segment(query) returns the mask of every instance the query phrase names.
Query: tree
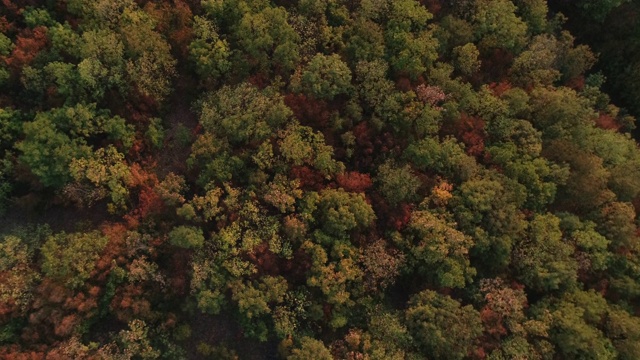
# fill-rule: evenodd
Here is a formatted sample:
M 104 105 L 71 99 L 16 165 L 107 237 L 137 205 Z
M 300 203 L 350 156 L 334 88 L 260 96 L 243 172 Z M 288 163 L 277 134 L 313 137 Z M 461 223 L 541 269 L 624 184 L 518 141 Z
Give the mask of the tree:
M 10 39 L 4 34 L 0 34 L 0 59 L 3 60 L 13 51 L 14 46 Z M 2 61 L 0 64 L 0 86 L 2 86 L 8 81 L 10 77 L 10 73 L 6 65 L 6 61 Z
M 637 167 L 640 162 L 640 153 L 637 148 L 635 141 L 627 135 L 616 132 L 598 128 L 589 128 L 586 136 L 576 139 L 578 144 L 587 150 L 602 158 L 602 165 L 611 173 L 608 183 L 608 187 L 615 192 L 619 200 L 624 201 L 629 201 L 634 198 L 640 191 L 640 181 L 638 181 Z
M 526 198 L 522 193 L 522 186 L 511 182 L 503 177 L 493 173 L 487 173 L 482 177 L 471 179 L 460 185 L 454 192 L 454 197 L 448 202 L 460 229 L 465 233 L 474 237 L 475 245 L 471 254 L 478 259 L 478 264 L 493 270 L 505 269 L 511 260 L 511 254 L 515 241 L 523 236 L 526 223 L 522 214 L 519 210 Z
M 560 71 L 556 68 L 559 61 L 558 56 L 560 51 L 558 42 L 555 38 L 549 35 L 538 35 L 532 39 L 527 49 L 517 56 L 511 69 L 513 82 L 523 87 L 538 85 L 546 86 L 551 85 L 560 78 Z
M 369 350 L 372 359 L 382 360 L 383 359 L 402 359 L 414 357 L 419 358 L 418 354 L 414 353 L 414 346 L 412 346 L 412 338 L 410 333 L 402 318 L 403 314 L 398 312 L 391 312 L 381 308 L 375 308 L 369 320 L 368 327 L 368 331 L 371 335 L 372 339 Z M 368 345 L 366 341 L 364 346 Z
M 200 248 L 203 246 L 205 239 L 202 230 L 198 228 L 187 226 L 178 226 L 171 230 L 168 235 L 169 241 L 172 245 L 179 247 L 188 249 L 195 248 Z
M 586 152 L 579 147 L 571 143 L 564 141 L 555 141 L 544 149 L 543 154 L 548 158 L 558 163 L 568 163 L 570 171 L 565 184 L 558 187 L 558 193 L 556 203 L 564 208 L 578 213 L 592 211 L 615 198 L 615 195 L 607 186 L 610 174 L 603 165 L 603 160 L 599 157 L 591 153 Z
M 417 191 L 421 184 L 419 179 L 413 173 L 408 165 L 401 167 L 388 160 L 378 168 L 378 173 L 376 177 L 376 181 L 378 185 L 378 189 L 389 203 L 393 206 L 397 205 L 403 202 L 414 200 L 417 196 Z
M 181 208 L 178 212 L 178 214 L 184 214 L 187 219 L 190 220 L 199 220 L 205 222 L 212 221 L 222 213 L 222 209 L 219 205 L 220 199 L 223 193 L 223 190 L 219 188 L 214 188 L 209 190 L 202 196 L 194 196 L 192 200 Z M 193 215 L 186 216 L 188 214 L 192 214 Z
M 482 332 L 479 313 L 469 305 L 463 306 L 456 300 L 448 296 L 439 294 L 430 290 L 425 290 L 412 296 L 405 314 L 407 326 L 418 346 L 422 349 L 424 355 L 445 359 L 463 359 L 470 353 L 474 341 Z
M 462 145 L 452 138 L 447 138 L 442 141 L 431 137 L 428 137 L 410 145 L 406 150 L 405 155 L 418 169 L 435 171 L 445 176 L 450 179 L 462 180 L 466 180 L 472 177 L 477 171 L 477 165 L 474 158 L 465 154 Z
M 86 77 L 91 85 L 91 77 L 97 76 L 104 77 L 108 82 L 121 84 L 122 78 L 129 82 L 133 83 L 137 94 L 150 97 L 160 103 L 170 92 L 171 79 L 175 73 L 176 60 L 171 55 L 171 47 L 161 34 L 155 30 L 156 25 L 151 17 L 141 9 L 134 1 L 128 0 L 106 1 L 99 1 L 71 0 L 67 9 L 72 13 L 79 15 L 83 20 L 83 27 L 89 32 L 84 40 L 84 54 L 101 54 L 96 57 L 90 56 L 84 56 L 87 61 L 83 66 Z M 125 93 L 129 93 L 127 87 L 119 87 Z M 102 38 L 95 39 L 95 35 L 109 35 Z M 124 56 L 113 57 L 123 50 Z M 92 38 L 97 40 L 94 44 Z
M 236 283 L 231 286 L 232 294 L 232 298 L 236 303 L 241 313 L 249 319 L 260 316 L 267 313 L 270 313 L 274 304 L 282 303 L 284 300 L 284 296 L 287 289 L 287 283 L 285 279 L 281 277 L 263 276 L 259 282 L 249 283 Z
M 16 147 L 21 153 L 20 160 L 26 164 L 34 175 L 36 175 L 45 186 L 59 187 L 65 184 L 70 178 L 70 174 L 68 168 L 72 160 L 89 156 L 91 149 L 86 143 L 83 138 L 77 138 L 73 139 L 56 129 L 56 125 L 52 121 L 47 115 L 41 114 L 32 122 L 28 122 L 24 124 L 25 139 L 17 144 Z
M 274 93 L 272 89 L 260 90 L 246 82 L 234 87 L 225 86 L 216 92 L 207 96 L 202 105 L 200 121 L 205 130 L 212 133 L 221 138 L 227 138 L 231 144 L 236 144 L 260 142 L 269 137 L 274 130 L 285 124 L 292 114 L 283 102 L 282 97 Z
M 22 120 L 23 116 L 20 111 L 8 108 L 0 108 L 0 151 L 5 151 L 12 148 L 22 130 Z
M 557 214 L 561 220 L 560 227 L 566 237 L 572 240 L 576 247 L 576 253 L 575 255 L 578 260 L 579 267 L 580 272 L 598 272 L 607 269 L 610 263 L 611 258 L 611 254 L 608 250 L 608 246 L 612 242 L 596 230 L 596 223 L 589 221 L 581 221 L 578 216 L 568 213 Z
M 392 1 L 389 6 L 389 16 L 384 34 L 387 49 L 386 56 L 392 69 L 397 73 L 407 74 L 414 80 L 429 68 L 437 57 L 437 40 L 433 38 L 431 29 L 427 28 L 427 22 L 434 17 L 427 9 L 414 0 Z
M 88 88 L 93 90 L 97 99 L 100 99 L 105 92 L 111 88 L 114 87 L 123 94 L 126 94 L 128 90 L 125 77 L 125 46 L 120 36 L 114 31 L 107 29 L 85 31 L 80 39 L 78 39 L 78 45 L 79 55 L 82 59 L 78 65 L 78 70 L 80 77 L 80 81 Z
M 554 201 L 556 194 L 558 185 L 562 185 L 566 180 L 569 175 L 569 169 L 555 164 L 546 159 L 538 156 L 541 149 L 541 143 L 536 144 L 531 138 L 517 138 L 515 133 L 512 140 L 498 146 L 493 146 L 487 149 L 487 153 L 491 155 L 491 161 L 502 167 L 505 175 L 525 186 L 527 191 L 527 199 L 525 205 L 528 209 L 541 210 Z M 525 151 L 530 151 L 531 156 L 528 154 L 521 154 Z M 515 144 L 518 144 L 517 149 Z
M 369 174 L 356 172 L 344 172 L 346 173 L 340 174 L 336 177 L 336 181 L 340 187 L 344 189 L 349 192 L 364 192 L 371 187 L 373 183 Z
M 543 32 L 547 29 L 548 23 L 547 19 L 548 15 L 548 10 L 547 2 L 542 0 L 517 0 L 513 2 L 517 7 L 517 14 L 526 22 L 529 32 L 535 35 Z
M 581 97 L 574 91 L 568 88 L 563 87 L 555 89 L 540 87 L 536 87 L 531 93 L 531 123 L 543 133 L 543 140 L 550 140 L 565 137 L 570 137 L 578 139 L 585 134 L 585 128 L 591 125 L 597 116 L 591 108 L 587 99 Z
M 33 174 L 37 176 L 45 186 L 60 187 L 67 183 L 71 177 L 69 166 L 74 159 L 88 159 L 92 153 L 91 148 L 88 143 L 91 137 L 100 134 L 110 135 L 115 140 L 119 140 L 127 147 L 131 145 L 133 136 L 132 127 L 124 123 L 124 119 L 117 116 L 109 117 L 107 111 L 97 110 L 95 104 L 84 105 L 78 104 L 72 107 L 57 108 L 50 111 L 37 113 L 33 121 L 25 122 L 23 126 L 25 137 L 23 141 L 16 144 L 16 148 L 21 151 L 20 160 L 28 166 Z
M 122 330 L 118 333 L 117 338 L 122 347 L 121 351 L 129 357 L 134 356 L 143 359 L 156 359 L 160 357 L 161 353 L 160 351 L 152 347 L 150 330 L 147 324 L 143 320 L 136 319 L 128 323 L 129 329 L 127 330 Z
M 546 313 L 552 315 L 545 320 L 550 322 L 550 337 L 557 349 L 557 353 L 568 359 L 617 359 L 617 353 L 613 345 L 597 327 L 594 321 L 600 322 L 602 318 L 606 313 L 606 301 L 593 292 L 578 292 L 569 295 L 562 299 L 556 300 L 551 303 L 545 301 L 536 305 L 532 312 L 539 316 Z
M 348 39 L 345 45 L 345 50 L 350 60 L 355 63 L 362 61 L 374 61 L 383 58 L 385 53 L 383 29 L 378 23 L 362 17 L 358 17 L 348 31 Z
M 318 99 L 323 99 L 330 100 L 340 94 L 348 94 L 351 90 L 351 82 L 352 78 L 351 71 L 345 62 L 343 62 L 339 55 L 333 54 L 329 56 L 317 53 L 310 61 L 292 81 L 292 88 L 300 90 L 306 94 Z
M 46 47 L 47 41 L 47 28 L 43 26 L 39 26 L 33 29 L 26 29 L 23 31 L 16 37 L 11 54 L 4 61 L 10 69 L 20 69 L 31 63 L 42 50 Z M 11 47 L 5 40 L 3 51 L 6 53 Z
M 619 359 L 630 360 L 640 355 L 640 320 L 637 316 L 633 316 L 627 311 L 616 306 L 611 306 L 606 316 L 605 323 L 605 334 L 612 342 L 618 353 Z
M 249 65 L 263 71 L 273 71 L 286 74 L 294 69 L 299 60 L 299 46 L 300 38 L 288 22 L 288 13 L 284 8 L 266 6 L 258 12 L 246 12 L 234 28 L 233 35 L 240 50 L 246 54 Z
M 281 154 L 290 165 L 299 166 L 304 164 L 309 165 L 318 170 L 323 175 L 328 178 L 343 171 L 345 165 L 333 159 L 333 148 L 325 143 L 324 137 L 322 133 L 314 131 L 311 127 L 305 126 L 301 126 L 297 123 L 293 123 L 280 134 L 279 149 Z
M 190 56 L 195 65 L 196 72 L 202 77 L 209 77 L 216 79 L 231 70 L 231 62 L 229 61 L 230 53 L 230 48 L 226 40 L 221 39 L 213 23 L 204 17 L 196 16 L 194 19 L 194 30 L 195 38 L 189 45 L 189 50 Z
M 358 251 L 346 240 L 335 237 L 329 238 L 321 233 L 315 233 L 315 240 L 321 245 L 306 240 L 301 247 L 309 257 L 311 261 L 311 266 L 306 282 L 309 287 L 320 290 L 310 308 L 313 317 L 318 320 L 328 316 L 327 325 L 333 329 L 337 329 L 346 326 L 352 316 L 358 295 L 362 292 L 362 283 L 363 271 L 358 263 Z M 326 251 L 324 247 L 331 248 L 330 252 Z M 329 304 L 327 309 L 324 304 Z
M 614 247 L 618 248 L 635 249 L 638 245 L 638 237 L 636 221 L 636 213 L 634 208 L 630 203 L 612 202 L 602 208 L 599 221 L 599 231 L 609 239 Z
M 579 0 L 576 5 L 589 17 L 598 22 L 604 22 L 604 21 L 612 10 L 625 3 L 630 1 L 628 0 L 599 0 L 593 1 Z
M 78 288 L 86 286 L 86 282 L 90 277 L 91 273 L 95 267 L 95 263 L 107 244 L 108 239 L 99 232 L 94 231 L 86 233 L 75 233 L 67 234 L 63 232 L 50 236 L 42 246 L 41 250 L 43 259 L 42 266 L 42 270 L 45 275 L 58 281 L 70 288 Z
M 175 75 L 175 66 L 176 62 L 171 53 L 171 47 L 161 34 L 156 31 L 152 20 L 138 8 L 130 12 L 124 11 L 119 17 L 120 27 L 119 31 L 125 47 L 127 58 L 125 69 L 128 76 L 137 86 L 138 90 L 143 94 L 151 97 L 160 102 L 170 93 L 171 78 Z
M 69 169 L 73 178 L 75 183 L 70 186 L 65 187 L 65 193 L 69 196 L 81 206 L 87 201 L 89 206 L 94 201 L 100 200 L 99 195 L 98 198 L 86 196 L 83 192 L 75 193 L 76 189 L 82 189 L 84 183 L 88 182 L 91 186 L 95 188 L 94 194 L 101 194 L 107 188 L 110 193 L 111 200 L 110 209 L 113 212 L 126 209 L 129 198 L 129 193 L 128 186 L 130 182 L 131 173 L 128 166 L 124 160 L 124 155 L 120 153 L 111 145 L 106 148 L 99 149 L 88 158 L 73 159 L 69 165 Z
M 302 197 L 302 190 L 299 189 L 300 185 L 300 181 L 298 179 L 290 180 L 284 176 L 277 174 L 272 182 L 265 184 L 266 190 L 263 199 L 268 203 L 274 206 L 282 213 L 291 212 L 296 208 L 294 207 L 296 200 Z
M 32 259 L 33 255 L 25 243 L 17 236 L 8 235 L 3 237 L 2 242 L 0 242 L 0 277 L 2 280 L 0 283 L 0 303 L 4 309 L 3 311 L 10 314 L 12 310 L 19 314 L 24 314 L 33 299 L 33 291 L 40 276 L 33 267 Z
M 556 216 L 549 214 L 544 215 L 538 215 L 530 222 L 527 239 L 516 248 L 513 263 L 519 268 L 519 277 L 523 283 L 534 290 L 544 292 L 559 289 L 570 289 L 576 285 L 578 264 L 572 256 L 574 250 L 570 245 L 562 241 L 562 233 L 559 227 L 560 221 Z
M 367 246 L 362 252 L 360 258 L 365 275 L 365 286 L 374 291 L 378 291 L 378 289 L 384 289 L 394 283 L 396 277 L 400 274 L 400 270 L 405 261 L 405 255 L 401 252 L 394 249 L 387 249 L 387 241 L 380 239 Z
M 470 76 L 474 73 L 479 70 L 481 64 L 479 58 L 480 54 L 476 46 L 472 43 L 468 43 L 461 46 L 454 47 L 453 51 L 455 58 L 455 62 L 457 70 L 464 75 Z
M 516 7 L 511 1 L 505 0 L 480 0 L 476 2 L 476 8 L 473 17 L 474 25 L 476 36 L 481 42 L 481 48 L 485 49 L 498 48 L 503 48 L 514 51 L 518 51 L 525 44 L 526 40 L 527 25 L 515 14 Z
M 408 255 L 406 267 L 409 273 L 415 273 L 428 279 L 429 283 L 442 287 L 455 287 L 464 288 L 466 283 L 470 282 L 476 271 L 471 265 L 468 256 L 469 250 L 473 244 L 472 239 L 454 228 L 455 224 L 449 223 L 427 210 L 413 211 L 403 238 L 397 239 L 402 250 Z
M 363 195 L 345 192 L 343 189 L 328 189 L 321 191 L 315 220 L 319 224 L 321 229 L 328 234 L 339 238 L 343 237 L 353 230 L 366 228 L 372 224 L 376 217 L 374 212 L 370 205 L 366 202 Z
M 381 109 L 384 102 L 390 96 L 394 89 L 394 84 L 387 77 L 389 66 L 387 62 L 383 60 L 373 60 L 371 61 L 362 61 L 357 63 L 355 70 L 356 90 L 362 100 L 364 109 L 368 111 Z
M 303 360 L 308 359 L 329 360 L 334 359 L 330 351 L 324 345 L 321 341 L 311 338 L 307 337 L 303 337 L 300 341 L 299 347 L 292 350 L 291 354 L 286 358 L 289 360 Z

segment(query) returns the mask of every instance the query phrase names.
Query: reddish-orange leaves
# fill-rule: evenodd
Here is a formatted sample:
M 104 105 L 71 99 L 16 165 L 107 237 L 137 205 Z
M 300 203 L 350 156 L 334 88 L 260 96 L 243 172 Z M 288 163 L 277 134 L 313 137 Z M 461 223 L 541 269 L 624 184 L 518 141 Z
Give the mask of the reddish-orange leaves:
M 481 156 L 484 151 L 486 134 L 484 128 L 485 124 L 483 120 L 478 117 L 469 116 L 463 113 L 456 123 L 455 126 L 454 133 L 458 139 L 462 141 L 466 146 L 466 151 L 469 155 L 478 157 Z
M 47 28 L 43 26 L 40 26 L 33 29 L 26 29 L 16 38 L 15 47 L 10 57 L 6 59 L 7 64 L 11 67 L 17 70 L 30 63 L 47 44 Z
M 352 192 L 358 192 L 360 193 L 365 191 L 371 187 L 373 183 L 369 174 L 365 174 L 354 171 L 350 172 L 346 172 L 343 174 L 339 174 L 336 179 L 339 186 L 347 191 Z

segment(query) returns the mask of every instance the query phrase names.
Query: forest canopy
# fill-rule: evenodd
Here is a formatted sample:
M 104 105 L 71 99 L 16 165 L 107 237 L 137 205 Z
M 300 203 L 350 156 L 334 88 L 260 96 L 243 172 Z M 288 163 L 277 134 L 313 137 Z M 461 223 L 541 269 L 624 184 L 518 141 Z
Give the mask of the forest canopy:
M 640 151 L 634 133 L 636 116 L 640 116 L 640 4 L 627 0 L 457 0 L 70 0 L 64 1 L 2 0 L 0 7 L 0 359 L 487 359 L 640 359 Z

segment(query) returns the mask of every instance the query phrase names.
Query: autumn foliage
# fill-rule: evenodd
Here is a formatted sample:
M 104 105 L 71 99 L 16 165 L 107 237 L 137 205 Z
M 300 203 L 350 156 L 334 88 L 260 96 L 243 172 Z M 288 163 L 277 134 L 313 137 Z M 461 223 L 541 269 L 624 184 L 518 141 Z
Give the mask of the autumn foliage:
M 435 359 L 640 359 L 640 151 L 633 133 L 640 86 L 638 6 L 634 1 L 437 0 L 272 0 L 68 0 L 64 1 L 0 0 L 0 358 L 25 360 L 78 359 L 276 359 L 298 360 Z

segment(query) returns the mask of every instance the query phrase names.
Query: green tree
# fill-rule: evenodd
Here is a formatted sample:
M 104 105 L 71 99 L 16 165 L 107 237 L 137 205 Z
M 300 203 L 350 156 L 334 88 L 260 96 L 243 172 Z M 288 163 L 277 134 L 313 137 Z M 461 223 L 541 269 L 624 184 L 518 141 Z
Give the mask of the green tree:
M 291 354 L 286 358 L 289 360 L 304 360 L 308 359 L 329 360 L 334 359 L 330 352 L 321 341 L 311 338 L 307 337 L 303 337 L 300 341 L 300 346 L 292 350 Z
M 611 254 L 608 250 L 608 246 L 612 242 L 596 230 L 596 223 L 589 221 L 581 221 L 578 216 L 568 213 L 557 214 L 561 220 L 560 227 L 566 237 L 572 240 L 576 247 L 576 256 L 579 260 L 580 271 L 585 271 L 596 272 L 606 270 L 609 265 L 611 258 Z
M 616 306 L 611 306 L 606 316 L 605 323 L 605 334 L 611 340 L 617 351 L 619 359 L 630 360 L 640 356 L 640 319 L 636 316 L 631 315 L 629 312 Z
M 294 122 L 289 127 L 279 134 L 281 139 L 278 143 L 281 154 L 288 163 L 295 166 L 306 164 L 315 168 L 328 178 L 344 170 L 344 165 L 333 158 L 333 148 L 325 143 L 323 133 L 314 131 L 311 127 L 305 126 L 301 126 Z
M 33 299 L 33 290 L 40 277 L 33 267 L 33 254 L 24 242 L 17 236 L 8 235 L 3 237 L 0 243 L 0 276 L 3 280 L 0 286 L 0 304 L 10 312 L 14 306 L 19 314 L 23 314 Z
M 109 240 L 98 231 L 84 233 L 75 233 L 67 234 L 63 232 L 50 236 L 41 247 L 42 263 L 42 270 L 45 275 L 58 281 L 70 288 L 79 288 L 85 285 L 95 267 L 95 263 L 101 253 Z
M 543 0 L 515 0 L 514 3 L 517 7 L 517 14 L 526 22 L 529 32 L 535 35 L 544 32 L 548 26 L 547 16 L 548 18 L 548 10 L 547 2 Z
M 583 10 L 585 14 L 592 19 L 598 22 L 603 22 L 607 17 L 612 10 L 621 5 L 630 1 L 628 0 L 597 0 L 593 1 L 579 0 L 576 5 Z
M 275 129 L 285 124 L 290 117 L 292 113 L 285 105 L 281 96 L 274 94 L 272 89 L 260 90 L 246 82 L 234 87 L 225 86 L 216 92 L 206 97 L 202 105 L 200 121 L 205 130 L 214 134 L 219 137 L 227 139 L 232 144 L 259 142 L 269 137 Z
M 600 219 L 598 219 L 599 231 L 609 239 L 615 248 L 620 248 L 635 249 L 638 245 L 638 238 L 636 220 L 636 213 L 634 208 L 631 203 L 615 202 L 611 202 L 601 209 Z
M 567 359 L 617 359 L 617 352 L 610 340 L 606 338 L 602 331 L 598 329 L 594 321 L 600 322 L 602 318 L 606 313 L 606 301 L 593 292 L 579 292 L 571 294 L 564 298 L 551 303 L 545 302 L 540 303 L 531 311 L 538 316 L 550 312 L 550 316 L 545 320 L 550 322 L 550 337 L 557 350 L 557 354 Z
M 195 248 L 200 248 L 203 246 L 205 239 L 203 234 L 202 229 L 197 228 L 189 226 L 179 226 L 172 229 L 168 234 L 169 242 L 173 245 L 179 247 L 188 249 Z
M 11 75 L 9 70 L 4 63 L 0 63 L 0 87 L 4 87 L 7 83 L 9 80 Z M 0 36 L 0 51 L 5 51 L 2 47 L 2 46 L 6 46 L 6 43 L 3 43 L 4 38 L 3 40 Z M 9 39 L 5 37 L 8 41 L 8 44 L 12 45 L 10 40 Z M 3 57 L 0 53 L 0 59 Z M 4 36 L 4 34 L 0 35 Z
M 478 259 L 478 266 L 494 270 L 503 269 L 508 265 L 511 259 L 511 252 L 516 240 L 522 237 L 526 224 L 523 216 L 518 209 L 522 206 L 525 198 L 520 192 L 521 185 L 517 185 L 502 177 L 492 173 L 488 173 L 483 177 L 475 178 L 463 183 L 459 188 L 454 191 L 454 196 L 449 203 L 459 227 L 465 234 L 473 236 L 475 244 L 471 254 Z
M 640 193 L 640 181 L 638 178 L 638 165 L 640 165 L 640 151 L 638 151 L 635 141 L 629 135 L 597 128 L 589 128 L 584 136 L 577 139 L 575 141 L 587 151 L 591 151 L 602 159 L 602 165 L 611 173 L 608 183 L 608 187 L 615 192 L 618 198 L 622 201 L 630 201 Z
M 402 313 L 393 313 L 376 307 L 369 319 L 368 330 L 372 338 L 370 349 L 371 358 L 376 360 L 389 359 L 404 359 L 413 356 L 417 358 L 417 354 L 413 354 L 410 349 L 413 348 L 411 335 L 407 327 L 403 322 Z
M 51 42 L 52 50 L 59 53 L 61 55 L 67 55 L 73 57 L 80 57 L 80 46 L 81 42 L 80 35 L 72 29 L 71 25 L 66 21 L 64 24 L 56 23 L 48 27 L 48 31 Z
M 378 184 L 378 188 L 387 201 L 392 205 L 396 205 L 400 203 L 410 201 L 416 199 L 417 195 L 417 191 L 421 184 L 420 180 L 416 177 L 408 165 L 401 167 L 395 164 L 391 161 L 387 161 L 378 168 L 378 173 L 375 180 Z
M 57 130 L 55 125 L 49 117 L 45 114 L 36 115 L 36 120 L 24 124 L 25 140 L 16 144 L 16 148 L 21 152 L 20 160 L 27 165 L 32 173 L 37 176 L 45 186 L 60 187 L 70 180 L 69 165 L 73 159 L 88 157 L 91 153 L 91 149 L 86 143 L 83 138 L 71 138 L 67 135 Z
M 20 111 L 8 108 L 0 108 L 0 151 L 3 152 L 12 148 L 22 130 L 22 114 Z
M 375 60 L 371 61 L 364 61 L 356 63 L 355 76 L 357 85 L 356 89 L 365 105 L 365 109 L 370 110 L 381 108 L 386 99 L 390 96 L 394 89 L 394 85 L 392 81 L 388 80 L 387 77 L 389 67 L 388 63 L 383 60 Z
M 485 49 L 498 48 L 503 48 L 514 51 L 518 51 L 526 42 L 527 25 L 515 14 L 516 7 L 511 1 L 505 0 L 480 0 L 476 2 L 476 8 L 473 17 L 475 33 L 481 42 L 481 48 Z
M 131 126 L 125 124 L 124 119 L 117 116 L 109 117 L 107 111 L 97 110 L 95 104 L 86 105 L 78 104 L 72 107 L 57 108 L 50 111 L 37 113 L 33 121 L 23 123 L 23 129 L 25 136 L 24 140 L 16 144 L 16 148 L 21 152 L 20 160 L 28 166 L 33 174 L 37 176 L 45 186 L 60 187 L 68 182 L 71 177 L 69 166 L 74 159 L 88 159 L 92 153 L 91 147 L 88 143 L 92 136 L 103 134 L 109 135 L 115 140 L 120 140 L 126 146 L 131 146 L 133 134 Z
M 136 10 L 129 13 L 125 10 L 120 17 L 120 26 L 119 30 L 125 47 L 125 53 L 127 60 L 125 66 L 126 77 L 135 84 L 138 91 L 144 95 L 151 97 L 160 103 L 171 92 L 171 81 L 175 73 L 176 62 L 171 53 L 171 47 L 161 34 L 155 31 L 153 22 L 140 10 Z
M 137 319 L 129 322 L 129 330 L 121 330 L 117 335 L 118 342 L 121 348 L 122 356 L 134 357 L 146 360 L 149 359 L 157 359 L 161 356 L 161 352 L 157 349 L 154 349 L 152 345 L 152 340 L 155 334 L 151 333 L 148 325 L 142 320 Z
M 237 42 L 239 49 L 247 55 L 247 60 L 251 67 L 255 67 L 263 71 L 270 71 L 274 70 L 278 73 L 287 73 L 294 69 L 299 60 L 299 47 L 300 37 L 291 26 L 288 21 L 288 13 L 283 7 L 266 7 L 258 12 L 246 12 L 232 32 Z
M 559 166 L 543 158 L 538 156 L 542 146 L 540 143 L 529 142 L 535 139 L 519 138 L 513 136 L 513 140 L 500 145 L 487 148 L 487 153 L 491 154 L 491 160 L 495 163 L 503 167 L 505 175 L 512 179 L 516 180 L 526 187 L 527 195 L 527 199 L 525 205 L 527 208 L 540 211 L 554 201 L 558 184 L 563 184 L 570 173 L 568 168 Z M 531 151 L 527 154 L 523 154 L 524 151 Z M 528 154 L 536 154 L 533 156 Z
M 194 19 L 194 29 L 195 39 L 190 43 L 189 48 L 190 56 L 195 65 L 196 72 L 202 77 L 209 77 L 216 79 L 231 70 L 230 53 L 230 48 L 226 40 L 221 39 L 213 23 L 204 17 L 196 16 Z
M 281 277 L 263 276 L 259 282 L 247 283 L 238 282 L 231 285 L 232 295 L 232 299 L 236 302 L 240 312 L 249 319 L 260 316 L 264 314 L 271 313 L 274 304 L 282 303 L 287 289 L 287 283 L 285 279 Z
M 326 189 L 321 191 L 315 221 L 320 225 L 322 230 L 328 234 L 339 238 L 349 234 L 350 230 L 363 229 L 371 225 L 376 217 L 374 212 L 370 205 L 365 200 L 363 194 L 358 194 L 346 192 L 342 189 Z
M 481 335 L 482 329 L 479 313 L 469 305 L 463 306 L 456 300 L 448 296 L 439 294 L 430 290 L 425 290 L 413 296 L 410 300 L 405 314 L 407 325 L 416 343 L 423 351 L 424 355 L 445 359 L 463 359 L 470 353 L 474 340 Z
M 113 87 L 117 89 L 123 94 L 127 93 L 127 86 L 125 76 L 125 46 L 120 36 L 114 31 L 107 29 L 85 31 L 79 41 L 79 54 L 82 59 L 78 65 L 78 69 L 81 82 L 88 88 L 93 90 L 95 95 L 103 95 L 105 91 Z
M 317 53 L 302 70 L 298 77 L 292 80 L 292 87 L 318 99 L 325 99 L 330 100 L 340 94 L 350 93 L 352 76 L 351 71 L 345 62 L 343 62 L 339 55 L 333 54 L 329 56 Z
M 578 264 L 572 256 L 574 251 L 573 247 L 563 241 L 563 235 L 560 229 L 560 220 L 552 214 L 538 215 L 530 222 L 527 238 L 516 248 L 513 262 L 519 270 L 519 277 L 525 285 L 535 290 L 544 292 L 559 289 L 568 289 L 576 286 Z
M 470 76 L 474 73 L 479 70 L 481 64 L 479 59 L 480 53 L 476 46 L 472 43 L 468 43 L 462 46 L 458 46 L 453 49 L 453 53 L 455 58 L 455 62 L 456 68 L 459 72 L 466 76 Z
M 474 158 L 465 154 L 463 146 L 454 139 L 450 137 L 440 141 L 435 138 L 429 137 L 409 145 L 404 154 L 418 169 L 435 171 L 450 179 L 461 180 L 466 180 L 472 177 L 478 171 L 478 167 Z
M 111 145 L 106 148 L 99 149 L 89 157 L 83 158 L 73 159 L 69 165 L 69 170 L 75 182 L 71 187 L 66 187 L 65 189 L 69 196 L 70 194 L 80 205 L 87 201 L 92 202 L 100 199 L 89 199 L 84 196 L 87 194 L 72 194 L 78 186 L 82 187 L 83 183 L 87 182 L 100 193 L 100 189 L 108 189 L 111 199 L 110 210 L 113 212 L 126 209 L 129 198 L 129 192 L 128 188 L 131 174 L 128 166 L 124 159 L 124 155 L 120 153 Z
M 355 63 L 362 61 L 373 61 L 383 58 L 385 53 L 384 36 L 382 27 L 374 21 L 360 17 L 356 19 L 351 27 L 349 27 L 347 34 L 348 38 L 346 42 L 345 49 L 349 59 Z
M 527 49 L 518 55 L 511 69 L 513 82 L 523 87 L 534 85 L 539 85 L 546 86 L 551 85 L 560 78 L 560 71 L 556 69 L 558 61 L 559 45 L 555 38 L 549 35 L 540 35 L 533 38 Z
M 427 9 L 414 0 L 400 0 L 389 3 L 389 13 L 384 36 L 387 49 L 386 53 L 390 66 L 396 73 L 407 74 L 414 79 L 418 77 L 430 67 L 436 59 L 438 42 L 433 36 L 432 31 L 428 27 L 426 23 L 434 17 Z
M 578 139 L 585 134 L 585 129 L 592 124 L 596 116 L 590 105 L 588 100 L 579 96 L 576 92 L 568 88 L 562 87 L 557 89 L 541 87 L 536 87 L 531 93 L 531 121 L 534 126 L 542 132 L 544 140 L 556 139 L 562 137 L 570 137 Z
M 599 157 L 582 149 L 574 144 L 564 141 L 554 141 L 542 152 L 546 157 L 558 163 L 564 163 L 568 164 L 570 172 L 565 183 L 558 187 L 558 192 L 556 204 L 578 213 L 583 213 L 595 210 L 604 204 L 615 199 L 615 194 L 608 187 L 608 182 L 610 178 L 610 174 L 603 165 L 603 160 Z
M 471 281 L 476 271 L 471 265 L 469 259 L 469 250 L 473 245 L 473 240 L 468 236 L 455 229 L 455 224 L 449 223 L 427 210 L 420 210 L 412 213 L 411 218 L 403 237 L 396 240 L 401 248 L 407 255 L 407 265 L 409 273 L 414 272 L 427 279 L 431 283 L 441 287 L 453 287 L 464 288 L 467 283 Z

